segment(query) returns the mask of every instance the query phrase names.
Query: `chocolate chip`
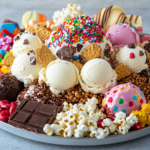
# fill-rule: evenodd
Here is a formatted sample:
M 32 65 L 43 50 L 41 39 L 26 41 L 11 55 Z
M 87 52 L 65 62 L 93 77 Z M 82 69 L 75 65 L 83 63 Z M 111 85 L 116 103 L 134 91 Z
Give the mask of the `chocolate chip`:
M 31 53 L 35 54 L 35 51 L 33 50 L 29 50 L 29 53 Z
M 150 40 L 148 44 L 147 42 L 144 46 L 144 50 L 145 48 L 149 53 L 150 51 Z
M 79 55 L 79 61 L 81 64 L 85 64 L 87 62 L 86 58 L 85 58 L 81 55 Z
M 76 34 L 77 30 L 71 30 L 71 32 L 74 36 Z
M 15 41 L 20 39 L 20 37 L 18 35 L 14 37 L 14 39 Z
M 70 61 L 73 56 L 74 55 L 76 51 L 76 47 L 70 46 L 71 47 L 64 46 L 59 50 L 58 50 L 56 54 L 60 59 Z
M 25 45 L 29 44 L 29 42 L 26 38 L 23 43 Z
M 144 54 L 143 51 L 140 51 L 139 54 L 141 56 L 145 55 Z
M 34 57 L 30 57 L 30 64 L 32 65 L 36 65 L 36 58 Z
M 81 44 L 77 44 L 77 50 L 79 53 L 82 48 L 84 46 Z
M 130 48 L 135 49 L 136 47 L 137 46 L 133 43 L 129 43 L 131 44 L 128 44 L 128 48 Z
M 33 34 L 32 32 L 32 35 L 36 35 L 35 31 Z
M 30 55 L 29 51 L 27 54 L 28 55 Z

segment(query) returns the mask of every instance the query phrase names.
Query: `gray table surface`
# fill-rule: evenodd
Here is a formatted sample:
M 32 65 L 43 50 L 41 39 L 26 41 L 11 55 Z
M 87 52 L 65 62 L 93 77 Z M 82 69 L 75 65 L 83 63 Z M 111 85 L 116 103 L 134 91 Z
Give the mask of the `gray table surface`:
M 40 150 L 56 150 L 60 149 L 65 150 L 77 150 L 75 149 L 82 150 L 95 150 L 99 149 L 104 150 L 118 150 L 122 149 L 123 150 L 148 150 L 150 145 L 150 135 L 143 137 L 142 138 L 126 142 L 117 144 L 103 146 L 89 147 L 75 147 L 61 146 L 46 144 L 28 140 L 14 135 L 0 129 L 0 150 L 33 150 L 31 149 Z M 13 21 L 18 21 L 21 26 L 21 19 L 24 12 L 28 10 L 24 9 L 14 9 L 0 8 L 0 24 L 5 18 L 15 20 Z M 143 9 L 145 10 L 139 9 L 126 9 L 126 14 L 130 14 L 141 15 L 142 17 L 143 23 L 144 33 L 149 33 L 150 35 L 150 10 L 148 9 Z M 45 10 L 38 9 L 40 10 L 36 10 L 40 13 L 44 13 L 47 17 L 49 19 L 51 19 L 55 10 L 51 10 L 43 9 Z M 89 9 L 83 9 L 83 10 L 85 13 L 90 15 L 95 14 L 100 10 L 98 9 L 93 9 L 87 10 Z

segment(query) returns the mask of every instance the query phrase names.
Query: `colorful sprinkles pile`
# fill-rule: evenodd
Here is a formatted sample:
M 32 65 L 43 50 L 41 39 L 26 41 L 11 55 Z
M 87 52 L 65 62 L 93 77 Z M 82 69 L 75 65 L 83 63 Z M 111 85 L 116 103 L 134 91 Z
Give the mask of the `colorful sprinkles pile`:
M 86 40 L 87 41 L 91 43 L 95 43 L 93 42 L 99 43 L 104 42 L 103 38 L 105 34 L 103 30 L 101 29 L 100 28 L 99 24 L 96 24 L 96 22 L 92 21 L 90 17 L 88 16 L 78 16 L 78 17 L 70 19 L 69 19 L 65 22 L 54 32 L 52 37 L 50 37 L 51 39 L 51 43 L 50 41 L 47 45 L 49 48 L 51 44 L 52 45 L 56 48 L 57 46 L 61 47 L 64 42 L 67 43 L 67 46 L 70 46 L 79 42 L 82 44 L 84 44 Z

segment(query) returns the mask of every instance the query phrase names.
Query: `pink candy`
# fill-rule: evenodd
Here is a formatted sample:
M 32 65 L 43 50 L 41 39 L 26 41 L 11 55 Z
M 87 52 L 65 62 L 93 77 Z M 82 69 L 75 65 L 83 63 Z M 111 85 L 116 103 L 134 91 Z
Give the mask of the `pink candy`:
M 13 38 L 9 37 L 10 36 L 5 36 L 7 37 L 0 38 L 0 49 L 3 49 L 5 52 L 10 51 L 11 47 L 12 49 L 13 42 Z

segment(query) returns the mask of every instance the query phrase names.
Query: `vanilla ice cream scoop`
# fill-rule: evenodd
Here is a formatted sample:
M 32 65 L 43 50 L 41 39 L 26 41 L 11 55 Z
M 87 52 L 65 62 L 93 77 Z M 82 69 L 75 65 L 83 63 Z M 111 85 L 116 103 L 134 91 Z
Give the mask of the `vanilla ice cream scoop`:
M 129 43 L 131 44 L 125 46 L 120 50 L 116 56 L 116 60 L 120 63 L 118 64 L 123 63 L 128 66 L 128 68 L 132 70 L 133 72 L 138 73 L 147 68 L 148 68 L 147 61 L 147 57 L 144 49 L 143 49 L 139 46 L 136 45 L 132 43 Z
M 87 92 L 98 93 L 102 93 L 106 91 L 107 89 L 116 85 L 117 74 L 116 73 L 111 67 L 109 63 L 106 60 L 97 58 L 89 61 L 84 65 L 81 71 L 80 77 L 79 81 L 81 85 L 83 90 Z
M 18 57 L 16 57 L 14 61 L 12 66 L 11 67 L 11 71 L 12 75 L 16 77 L 19 81 L 23 82 L 25 86 L 26 86 L 32 82 L 36 79 L 38 79 L 38 74 L 39 72 L 42 68 L 41 64 L 38 62 L 39 61 L 35 58 L 34 51 L 32 50 L 27 53 L 20 54 Z
M 61 60 L 54 60 L 56 61 L 52 61 L 47 67 L 48 68 L 42 68 L 42 69 L 39 73 L 39 81 L 43 80 L 43 82 L 44 80 L 49 87 L 50 85 L 50 89 L 54 94 L 58 95 L 61 91 L 68 90 L 68 89 L 73 87 L 78 83 L 79 73 L 78 69 L 76 67 L 73 63 L 67 61 Z
M 32 49 L 35 50 L 41 47 L 42 45 L 42 41 L 38 38 L 40 37 L 38 37 L 32 33 L 26 32 L 19 34 L 15 36 L 14 40 L 14 44 L 12 49 L 13 53 L 13 54 L 16 58 L 19 54 L 21 54 L 25 52 L 27 52 Z

